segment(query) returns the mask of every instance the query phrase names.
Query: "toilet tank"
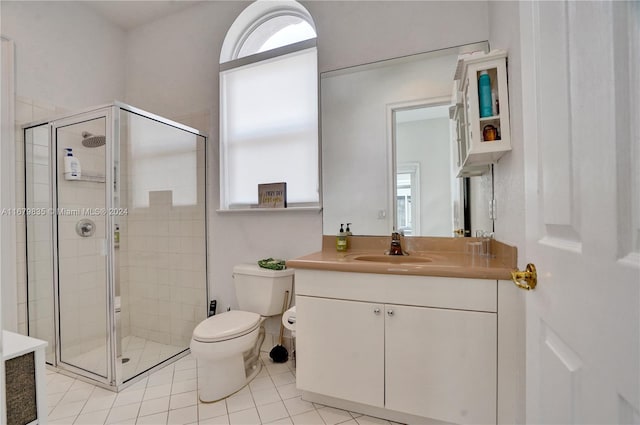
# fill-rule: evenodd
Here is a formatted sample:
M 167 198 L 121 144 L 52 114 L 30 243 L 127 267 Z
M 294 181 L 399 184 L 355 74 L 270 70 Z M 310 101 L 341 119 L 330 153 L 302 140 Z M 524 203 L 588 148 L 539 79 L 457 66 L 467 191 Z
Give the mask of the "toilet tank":
M 263 316 L 272 316 L 281 314 L 282 312 L 285 291 L 289 291 L 289 300 L 292 295 L 292 286 L 294 273 L 294 269 L 287 269 L 279 271 L 261 268 L 256 264 L 241 264 L 234 266 L 233 271 L 234 283 L 240 310 L 248 311 L 257 313 Z

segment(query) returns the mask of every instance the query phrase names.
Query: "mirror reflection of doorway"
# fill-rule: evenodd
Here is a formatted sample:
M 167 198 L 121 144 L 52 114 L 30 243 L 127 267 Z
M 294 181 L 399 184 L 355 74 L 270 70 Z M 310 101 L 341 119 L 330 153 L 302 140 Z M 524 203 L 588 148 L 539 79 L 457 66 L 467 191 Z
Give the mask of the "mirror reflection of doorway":
M 447 105 L 440 98 L 437 103 L 429 104 L 427 100 L 410 104 L 399 105 L 393 109 L 393 142 L 395 157 L 395 228 L 406 235 L 421 236 L 451 236 L 454 222 L 454 204 L 459 191 L 456 185 L 459 181 L 452 176 L 451 141 L 450 123 Z

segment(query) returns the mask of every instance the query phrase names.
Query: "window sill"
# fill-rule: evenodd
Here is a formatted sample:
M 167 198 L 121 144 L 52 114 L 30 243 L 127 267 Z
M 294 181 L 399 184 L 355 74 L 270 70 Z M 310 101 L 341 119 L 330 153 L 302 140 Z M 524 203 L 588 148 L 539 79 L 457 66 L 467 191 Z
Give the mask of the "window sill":
M 218 209 L 215 211 L 220 213 L 251 212 L 265 212 L 269 213 L 278 212 L 288 212 L 286 211 L 296 212 L 311 211 L 318 212 L 322 211 L 322 207 L 318 206 L 313 206 L 309 207 L 298 207 L 276 208 L 245 208 L 223 209 Z

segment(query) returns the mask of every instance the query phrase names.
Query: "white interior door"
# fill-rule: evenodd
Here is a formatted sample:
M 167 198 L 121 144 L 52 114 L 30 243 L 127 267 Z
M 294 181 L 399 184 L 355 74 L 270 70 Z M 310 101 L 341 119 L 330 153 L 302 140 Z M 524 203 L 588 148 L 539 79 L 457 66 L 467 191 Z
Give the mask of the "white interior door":
M 638 2 L 532 2 L 521 4 L 521 24 L 526 210 L 526 260 L 535 263 L 538 271 L 538 287 L 526 295 L 527 311 L 527 422 L 561 424 L 617 424 L 640 423 L 640 317 L 639 192 L 639 94 L 638 75 L 640 6 Z

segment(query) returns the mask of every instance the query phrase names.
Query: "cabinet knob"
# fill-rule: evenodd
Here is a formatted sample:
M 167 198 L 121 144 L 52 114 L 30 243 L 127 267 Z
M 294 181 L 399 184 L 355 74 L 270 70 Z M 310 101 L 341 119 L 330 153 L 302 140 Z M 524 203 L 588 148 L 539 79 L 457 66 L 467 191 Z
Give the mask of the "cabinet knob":
M 380 313 L 380 309 L 378 308 L 376 308 L 373 310 L 374 314 L 379 315 Z
M 394 311 L 392 310 L 388 310 L 387 312 L 388 316 L 392 316 L 394 315 Z

